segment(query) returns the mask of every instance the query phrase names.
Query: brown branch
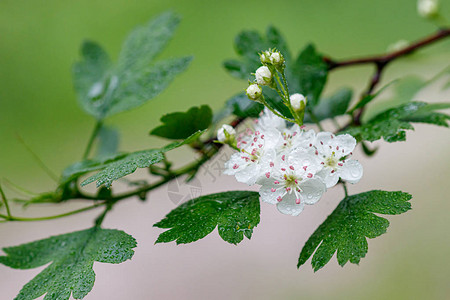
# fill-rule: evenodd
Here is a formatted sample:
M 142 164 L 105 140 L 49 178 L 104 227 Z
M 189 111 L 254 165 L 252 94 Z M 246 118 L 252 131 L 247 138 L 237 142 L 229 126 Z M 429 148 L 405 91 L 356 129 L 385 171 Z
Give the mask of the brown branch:
M 353 59 L 348 60 L 336 61 L 330 58 L 325 57 L 324 59 L 328 66 L 329 70 L 331 70 L 342 67 L 358 65 L 367 64 L 381 64 L 385 66 L 397 58 L 405 56 L 419 49 L 450 36 L 450 28 L 443 28 L 439 30 L 439 31 L 432 35 L 424 38 L 413 43 L 407 47 L 403 49 L 386 54 L 368 57 Z
M 371 78 L 367 89 L 360 97 L 363 98 L 373 93 L 373 92 L 380 81 L 384 70 L 388 64 L 397 59 L 412 53 L 417 50 L 441 40 L 449 36 L 450 36 L 450 28 L 443 28 L 434 34 L 417 41 L 402 49 L 386 54 L 368 57 L 354 59 L 339 61 L 332 60 L 331 58 L 324 57 L 324 61 L 328 64 L 328 70 L 330 71 L 338 68 L 366 64 L 374 64 L 376 68 L 375 72 Z M 354 113 L 351 121 L 341 129 L 341 130 L 352 125 L 361 125 L 361 118 L 366 106 L 364 106 Z

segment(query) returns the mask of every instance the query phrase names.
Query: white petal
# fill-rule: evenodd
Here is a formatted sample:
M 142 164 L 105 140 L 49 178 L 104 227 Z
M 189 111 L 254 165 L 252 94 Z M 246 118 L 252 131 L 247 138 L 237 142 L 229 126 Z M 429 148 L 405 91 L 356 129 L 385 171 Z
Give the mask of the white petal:
M 289 215 L 296 216 L 300 214 L 303 210 L 304 206 L 304 203 L 296 204 L 296 199 L 294 193 L 291 194 L 288 194 L 284 196 L 282 201 L 277 204 L 277 208 L 281 213 Z
M 317 149 L 321 155 L 324 155 L 328 157 L 332 155 L 330 154 L 335 151 L 336 146 L 334 142 L 335 136 L 333 133 L 329 132 L 319 132 L 316 136 L 315 143 L 314 143 Z
M 326 168 L 316 174 L 322 179 L 326 186 L 326 188 L 330 188 L 336 185 L 339 179 L 339 176 L 337 172 L 331 173 L 331 168 Z
M 350 183 L 354 184 L 358 182 L 361 178 L 363 174 L 363 168 L 362 166 L 358 161 L 354 160 L 347 160 L 343 166 L 339 170 L 339 174 L 341 178 Z
M 262 130 L 262 131 L 270 129 L 275 129 L 282 130 L 287 127 L 286 126 L 286 122 L 281 118 L 277 116 L 268 109 L 266 108 L 265 107 L 264 112 L 258 120 L 258 122 L 256 126 L 255 126 L 257 130 Z
M 261 167 L 256 163 L 251 163 L 237 172 L 235 175 L 236 180 L 239 182 L 245 183 L 251 186 L 251 185 L 255 184 L 255 183 L 260 176 L 261 175 L 259 171 Z
M 272 181 L 270 184 L 262 185 L 259 192 L 261 197 L 261 200 L 268 203 L 272 204 L 276 204 L 278 203 L 277 198 L 282 195 L 283 191 L 281 188 L 272 193 L 272 188 L 276 188 Z
M 339 135 L 335 137 L 336 144 L 341 148 L 338 151 L 340 155 L 344 156 L 349 154 L 353 151 L 356 146 L 356 141 L 354 137 L 348 134 L 342 134 L 344 135 Z
M 310 205 L 314 204 L 318 201 L 319 201 L 321 197 L 326 190 L 326 187 L 324 183 L 319 179 L 314 178 L 305 181 L 300 184 L 300 187 L 302 191 L 300 193 L 302 203 L 308 204 Z
M 310 173 L 314 174 L 323 168 L 322 167 L 321 162 L 316 155 L 314 155 L 303 149 L 296 149 L 290 153 L 287 160 L 289 165 L 293 165 L 296 170 L 296 174 L 302 176 L 302 174 L 306 174 Z M 306 170 L 302 168 L 306 166 Z
M 234 175 L 242 169 L 246 163 L 241 157 L 243 155 L 240 153 L 234 153 L 230 158 L 225 164 L 225 169 L 223 173 L 227 175 Z M 239 166 L 236 168 L 234 168 L 235 165 Z
M 270 128 L 272 129 L 268 129 L 261 131 L 261 135 L 264 135 L 264 148 L 270 149 L 275 148 L 281 138 L 281 134 L 280 131 L 275 128 Z

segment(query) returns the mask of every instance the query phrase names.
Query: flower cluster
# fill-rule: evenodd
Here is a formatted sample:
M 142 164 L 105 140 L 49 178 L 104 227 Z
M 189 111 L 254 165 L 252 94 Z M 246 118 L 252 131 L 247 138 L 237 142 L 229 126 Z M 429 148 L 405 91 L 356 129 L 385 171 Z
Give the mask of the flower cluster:
M 303 210 L 305 204 L 311 205 L 317 202 L 326 190 L 337 184 L 340 178 L 350 183 L 357 183 L 362 176 L 363 172 L 362 166 L 358 161 L 351 159 L 352 152 L 356 145 L 356 140 L 350 135 L 346 134 L 337 136 L 329 132 L 320 132 L 316 134 L 313 130 L 306 131 L 303 126 L 296 125 L 287 126 L 287 122 L 275 115 L 266 108 L 260 118 L 255 121 L 254 130 L 250 129 L 236 137 L 238 153 L 234 153 L 225 165 L 225 174 L 234 175 L 237 181 L 252 185 L 256 184 L 261 185 L 260 190 L 261 199 L 266 202 L 276 204 L 279 211 L 285 214 L 296 216 Z

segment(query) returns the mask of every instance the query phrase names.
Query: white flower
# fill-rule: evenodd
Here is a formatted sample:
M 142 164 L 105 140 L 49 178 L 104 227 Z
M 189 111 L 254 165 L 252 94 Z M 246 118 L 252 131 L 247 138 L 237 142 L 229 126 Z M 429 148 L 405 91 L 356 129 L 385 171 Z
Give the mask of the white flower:
M 337 184 L 339 178 L 353 184 L 359 182 L 363 174 L 363 169 L 361 164 L 355 160 L 349 159 L 356 145 L 356 140 L 351 135 L 347 134 L 335 136 L 335 135 L 329 132 L 319 132 L 316 136 L 314 146 L 316 150 L 315 154 L 321 161 L 323 168 L 317 175 L 322 178 L 328 188 L 329 188 Z
M 266 172 L 266 176 L 257 182 L 262 185 L 260 191 L 261 199 L 265 202 L 276 204 L 278 209 L 281 213 L 296 216 L 303 210 L 305 204 L 311 205 L 316 203 L 321 197 L 326 190 L 326 186 L 321 179 L 315 177 L 315 173 L 321 169 L 321 165 L 315 156 L 310 154 L 302 149 L 298 149 L 287 155 L 278 156 L 277 162 L 269 162 L 270 170 Z
M 217 138 L 219 142 L 226 143 L 229 139 L 227 138 L 227 134 L 230 138 L 234 138 L 234 137 L 236 133 L 235 129 L 232 126 L 225 124 L 218 130 L 217 134 Z
M 305 107 L 306 103 L 306 99 L 302 94 L 296 93 L 290 96 L 290 103 L 292 107 L 295 111 L 297 111 Z
M 418 14 L 422 17 L 427 18 L 431 18 L 437 15 L 439 11 L 439 5 L 438 0 L 419 0 L 417 4 L 417 6 Z
M 261 131 L 277 129 L 277 130 L 282 131 L 286 128 L 286 121 L 281 118 L 277 116 L 273 113 L 266 107 L 265 107 L 263 112 L 260 116 L 259 119 L 255 120 L 255 126 L 256 130 L 260 130 Z
M 256 84 L 253 84 L 249 85 L 246 91 L 247 96 L 252 100 L 256 100 L 260 98 L 262 94 L 262 89 Z
M 257 131 L 254 132 L 249 129 L 246 136 L 238 138 L 237 146 L 241 152 L 235 153 L 231 156 L 230 160 L 225 163 L 225 169 L 224 174 L 230 175 L 234 175 L 237 181 L 253 185 L 259 178 L 264 176 L 270 167 L 270 162 L 275 160 L 276 156 L 275 146 L 280 138 L 280 134 L 278 130 L 268 130 L 263 132 Z
M 259 85 L 269 85 L 272 81 L 272 74 L 268 67 L 266 66 L 262 66 L 258 68 L 255 73 L 256 80 Z

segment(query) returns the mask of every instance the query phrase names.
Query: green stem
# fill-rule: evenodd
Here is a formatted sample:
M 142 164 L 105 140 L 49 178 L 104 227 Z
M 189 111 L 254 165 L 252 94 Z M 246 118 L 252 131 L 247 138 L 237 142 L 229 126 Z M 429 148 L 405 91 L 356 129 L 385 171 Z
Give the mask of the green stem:
M 51 216 L 43 217 L 30 218 L 16 217 L 13 216 L 9 217 L 5 215 L 1 214 L 0 213 L 0 217 L 4 218 L 7 221 L 25 221 L 23 222 L 32 221 L 40 221 L 56 219 L 76 214 L 90 210 L 106 204 L 106 202 L 101 202 L 103 203 L 97 203 L 91 206 L 90 206 L 76 210 L 61 214 Z
M 278 72 L 275 72 L 275 77 L 279 86 L 280 86 L 282 90 L 285 97 L 286 102 L 289 102 L 289 95 L 286 90 L 280 79 L 279 74 L 278 76 Z
M 6 219 L 11 219 L 11 213 L 7 198 L 6 197 L 0 184 L 0 194 L 3 201 L 4 202 L 7 214 Z
M 106 215 L 112 208 L 114 205 L 116 201 L 111 201 L 106 203 L 106 206 L 103 212 L 99 215 L 95 221 L 95 225 L 96 227 L 100 227 L 103 222 Z
M 97 122 L 92 132 L 85 150 L 82 158 L 85 159 L 87 159 L 90 153 L 93 143 L 99 132 L 102 126 L 102 121 L 97 121 Z
M 347 187 L 345 182 L 341 181 L 344 191 L 345 195 L 345 197 L 348 197 L 348 192 Z
M 291 114 L 294 118 L 294 123 L 298 124 L 300 126 L 304 125 L 303 124 L 303 120 L 300 120 L 298 115 L 292 107 L 291 103 L 290 102 L 290 98 L 289 94 L 286 80 L 284 72 L 282 74 L 284 85 L 282 84 L 279 76 L 278 73 L 275 73 L 275 77 L 278 83 L 281 87 L 283 91 L 284 95 L 284 98 L 280 93 L 279 89 L 276 89 L 284 101 L 285 104 L 288 108 Z
M 262 104 L 266 107 L 273 113 L 279 117 L 290 122 L 294 122 L 295 124 L 295 120 L 288 118 L 284 116 L 270 106 L 265 99 L 263 95 L 261 95 Z

